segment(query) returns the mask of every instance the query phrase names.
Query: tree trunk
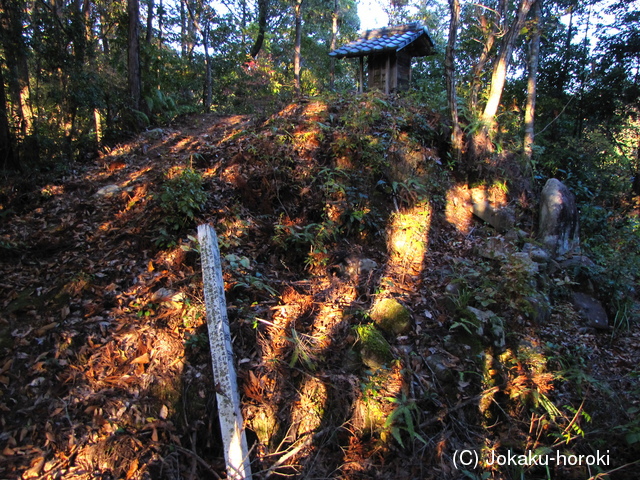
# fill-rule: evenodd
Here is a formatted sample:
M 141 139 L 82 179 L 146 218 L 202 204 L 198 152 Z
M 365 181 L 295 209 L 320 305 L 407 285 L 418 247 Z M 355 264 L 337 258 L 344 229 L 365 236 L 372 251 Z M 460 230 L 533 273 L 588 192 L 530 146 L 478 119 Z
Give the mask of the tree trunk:
M 141 77 L 140 56 L 139 33 L 139 4 L 138 0 L 128 0 L 128 15 L 129 19 L 128 40 L 128 82 L 130 98 L 132 103 L 131 105 L 133 109 L 140 110 L 141 100 Z
M 187 14 L 185 8 L 184 0 L 179 0 L 180 7 L 179 12 L 180 10 L 180 33 L 181 53 L 182 57 L 186 57 L 187 53 L 187 29 L 186 25 L 187 19 L 186 20 Z
M 147 19 L 146 36 L 145 40 L 147 44 L 150 44 L 152 39 L 153 27 L 154 5 L 154 0 L 147 0 L 148 4 L 147 5 Z
M 455 70 L 455 47 L 460 17 L 460 5 L 459 0 L 449 0 L 449 4 L 451 13 L 448 42 L 446 49 L 445 60 L 445 67 L 447 94 L 451 127 L 451 150 L 454 161 L 459 162 L 462 151 L 462 132 L 459 125 L 458 116 Z
M 259 30 L 254 44 L 251 49 L 250 54 L 254 59 L 257 57 L 263 45 L 264 40 L 266 31 L 268 15 L 269 5 L 269 0 L 258 0 L 259 15 L 258 22 L 258 26 Z
M 490 55 L 492 51 L 498 31 L 496 23 L 487 21 L 486 16 L 482 14 L 479 19 L 480 24 L 486 35 L 486 39 L 484 43 L 483 48 L 477 63 L 473 67 L 470 87 L 469 102 L 470 110 L 475 116 L 478 111 L 478 96 L 481 85 L 481 77 L 485 67 L 490 58 Z M 500 10 L 496 15 L 503 15 Z
M 337 46 L 338 20 L 339 12 L 339 0 L 334 0 L 334 7 L 332 15 L 332 31 L 331 38 L 330 51 L 334 51 Z M 330 62 L 330 89 L 333 90 L 335 89 L 335 65 L 336 61 L 335 57 L 331 57 Z
M 14 152 L 13 145 L 13 140 L 10 132 L 7 111 L 7 104 L 6 100 L 4 78 L 1 64 L 0 66 L 0 163 L 3 169 L 7 169 L 16 170 L 20 168 L 20 164 Z
M 302 4 L 303 0 L 296 0 L 295 9 L 295 32 L 294 55 L 294 86 L 296 95 L 300 95 L 301 91 L 301 81 L 300 77 L 301 61 L 301 48 L 302 26 Z
M 30 100 L 30 79 L 27 58 L 27 48 L 23 34 L 23 2 L 14 0 L 1 0 L 2 10 L 0 19 L 2 31 L 1 35 L 8 73 L 8 80 L 9 94 L 13 108 L 12 114 L 17 121 L 21 135 L 24 139 L 31 135 L 33 126 L 33 117 Z
M 527 91 L 527 99 L 525 113 L 524 157 L 528 165 L 530 165 L 533 153 L 532 149 L 534 142 L 534 123 L 537 83 L 537 75 L 539 60 L 539 56 L 541 33 L 541 6 L 542 0 L 536 0 L 534 7 L 534 31 L 530 42 Z
M 163 0 L 159 0 L 158 13 L 158 42 L 159 46 L 161 46 L 163 41 L 163 31 L 164 15 Z
M 488 99 L 481 117 L 481 126 L 471 138 L 470 147 L 470 151 L 474 159 L 478 159 L 493 151 L 493 146 L 489 135 L 495 130 L 495 117 L 497 113 L 504 87 L 508 68 L 510 63 L 515 43 L 521 31 L 528 13 L 534 1 L 535 0 L 521 0 L 518 9 L 517 13 L 511 25 L 506 34 L 503 38 L 501 44 L 500 52 L 494 63 Z
M 498 108 L 506 79 L 507 72 L 511 59 L 516 40 L 520 33 L 524 24 L 527 15 L 534 1 L 535 0 L 521 0 L 517 14 L 511 26 L 502 41 L 500 53 L 494 65 L 491 81 L 491 85 L 488 99 L 482 117 L 482 121 L 489 129 L 493 129 Z
M 202 33 L 205 58 L 205 76 L 203 101 L 204 111 L 209 112 L 211 108 L 212 98 L 212 82 L 211 63 L 208 46 L 210 30 L 210 23 L 207 17 L 205 21 L 204 31 Z

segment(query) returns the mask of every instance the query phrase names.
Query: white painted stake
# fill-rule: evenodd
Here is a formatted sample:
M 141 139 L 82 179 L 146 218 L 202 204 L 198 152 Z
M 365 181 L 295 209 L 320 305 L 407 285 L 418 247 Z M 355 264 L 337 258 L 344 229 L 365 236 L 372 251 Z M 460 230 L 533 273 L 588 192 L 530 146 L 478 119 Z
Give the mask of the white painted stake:
M 206 311 L 213 370 L 221 431 L 224 447 L 228 479 L 251 480 L 252 476 L 239 398 L 232 346 L 227 313 L 218 240 L 214 229 L 209 225 L 199 225 L 198 230 L 198 239 L 200 244 Z

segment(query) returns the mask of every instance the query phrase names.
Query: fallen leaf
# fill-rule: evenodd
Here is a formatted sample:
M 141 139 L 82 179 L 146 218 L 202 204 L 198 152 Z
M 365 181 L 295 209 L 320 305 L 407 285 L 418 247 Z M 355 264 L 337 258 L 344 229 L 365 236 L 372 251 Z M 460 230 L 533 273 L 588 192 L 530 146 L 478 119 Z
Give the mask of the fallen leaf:
M 148 353 L 146 353 L 138 357 L 131 361 L 132 364 L 145 364 L 150 363 L 150 358 Z
M 48 331 L 60 325 L 56 322 L 52 322 L 35 331 L 36 335 L 40 336 L 44 334 Z

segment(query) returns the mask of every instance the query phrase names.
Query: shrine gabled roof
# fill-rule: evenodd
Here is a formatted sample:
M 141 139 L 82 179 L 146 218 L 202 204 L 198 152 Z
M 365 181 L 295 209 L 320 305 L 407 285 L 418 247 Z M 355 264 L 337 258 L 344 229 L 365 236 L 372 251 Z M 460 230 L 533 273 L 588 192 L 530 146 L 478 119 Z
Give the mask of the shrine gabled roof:
M 361 38 L 352 42 L 329 53 L 329 55 L 338 58 L 346 58 L 366 56 L 373 54 L 384 53 L 393 51 L 397 52 L 405 48 L 412 57 L 419 56 L 426 56 L 434 53 L 433 42 L 429 36 L 426 28 L 417 23 L 407 24 L 370 30 L 366 31 L 361 34 Z

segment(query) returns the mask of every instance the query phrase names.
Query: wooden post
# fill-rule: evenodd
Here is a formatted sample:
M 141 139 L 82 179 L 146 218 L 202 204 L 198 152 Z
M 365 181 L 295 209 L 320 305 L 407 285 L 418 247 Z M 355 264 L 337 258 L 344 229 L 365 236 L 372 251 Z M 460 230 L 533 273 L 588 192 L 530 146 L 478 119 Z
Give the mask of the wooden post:
M 210 225 L 199 225 L 198 230 L 198 238 L 200 245 L 207 321 L 217 402 L 227 470 L 227 479 L 248 480 L 252 479 L 249 457 L 240 404 L 226 305 L 220 255 L 216 233 Z
M 359 60 L 359 93 L 363 93 L 364 89 L 363 87 L 364 75 L 364 57 L 360 55 Z

